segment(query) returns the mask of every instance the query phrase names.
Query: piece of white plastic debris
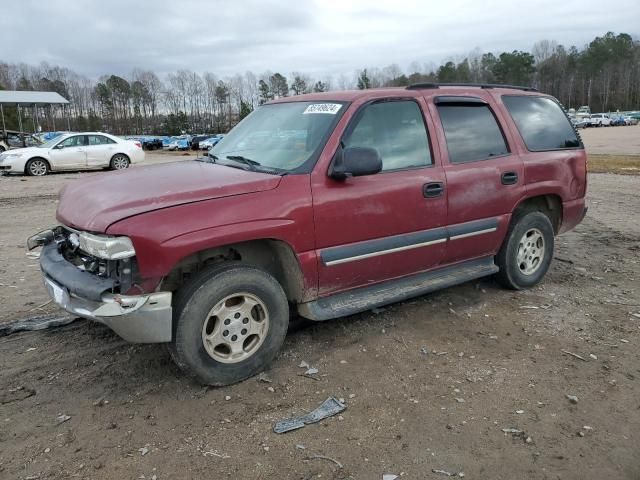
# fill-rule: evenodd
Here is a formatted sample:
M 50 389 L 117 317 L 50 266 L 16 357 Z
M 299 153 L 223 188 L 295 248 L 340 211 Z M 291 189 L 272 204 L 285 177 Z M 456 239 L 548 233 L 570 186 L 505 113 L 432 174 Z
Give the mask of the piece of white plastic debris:
M 569 401 L 574 404 L 577 404 L 578 402 L 578 397 L 574 395 L 571 395 L 567 394 L 566 396 Z
M 514 413 L 519 414 L 524 414 L 524 410 L 518 410 Z
M 146 447 L 143 447 L 138 449 L 142 456 L 146 455 L 149 451 L 150 450 Z
M 305 361 L 301 361 L 299 365 L 298 366 L 299 368 L 303 368 L 307 369 L 311 366 Z
M 314 375 L 318 373 L 318 369 L 313 367 L 311 367 L 305 371 L 304 375 Z
M 58 425 L 67 421 L 71 419 L 72 418 L 68 415 L 62 414 L 57 417 L 56 422 Z

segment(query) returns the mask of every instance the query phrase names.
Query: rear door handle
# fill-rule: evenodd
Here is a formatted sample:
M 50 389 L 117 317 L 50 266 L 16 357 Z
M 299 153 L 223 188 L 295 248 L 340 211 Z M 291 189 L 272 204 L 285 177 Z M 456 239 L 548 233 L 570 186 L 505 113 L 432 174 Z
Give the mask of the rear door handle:
M 501 176 L 501 183 L 504 185 L 512 185 L 517 183 L 518 181 L 518 174 L 515 172 L 503 172 Z
M 444 184 L 441 182 L 433 182 L 423 185 L 423 196 L 426 198 L 431 198 L 438 197 L 442 195 L 444 191 Z

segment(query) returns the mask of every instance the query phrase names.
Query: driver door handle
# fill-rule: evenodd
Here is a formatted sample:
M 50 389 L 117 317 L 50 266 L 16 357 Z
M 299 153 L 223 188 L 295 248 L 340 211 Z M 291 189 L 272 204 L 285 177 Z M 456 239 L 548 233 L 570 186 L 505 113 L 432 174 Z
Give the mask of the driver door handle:
M 444 189 L 444 184 L 441 182 L 431 182 L 423 185 L 423 196 L 426 198 L 433 198 L 442 196 Z

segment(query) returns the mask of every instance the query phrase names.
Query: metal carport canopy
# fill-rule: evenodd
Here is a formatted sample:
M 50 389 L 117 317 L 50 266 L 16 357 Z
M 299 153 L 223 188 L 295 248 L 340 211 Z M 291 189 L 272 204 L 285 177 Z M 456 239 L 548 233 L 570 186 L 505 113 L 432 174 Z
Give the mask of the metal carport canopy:
M 23 91 L 10 91 L 0 90 L 0 104 L 9 106 L 18 105 L 24 106 L 43 105 L 62 105 L 69 104 L 69 101 L 56 92 Z

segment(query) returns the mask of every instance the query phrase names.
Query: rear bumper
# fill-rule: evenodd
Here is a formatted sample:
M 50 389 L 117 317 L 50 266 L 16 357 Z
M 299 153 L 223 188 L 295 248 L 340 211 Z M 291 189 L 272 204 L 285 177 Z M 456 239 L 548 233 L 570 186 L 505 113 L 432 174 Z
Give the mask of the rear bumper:
M 41 253 L 40 262 L 45 287 L 55 303 L 67 311 L 78 316 L 103 323 L 125 340 L 136 343 L 161 343 L 171 341 L 172 333 L 172 292 L 158 292 L 141 295 L 122 295 L 110 293 L 114 282 L 80 270 L 65 259 L 58 251 L 54 242 L 44 246 Z
M 588 208 L 585 204 L 585 198 L 581 198 L 563 203 L 562 222 L 558 233 L 561 234 L 573 229 L 579 224 L 580 224 L 586 215 Z

